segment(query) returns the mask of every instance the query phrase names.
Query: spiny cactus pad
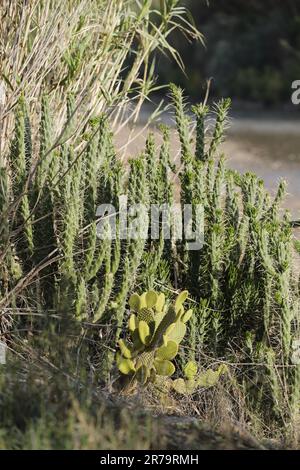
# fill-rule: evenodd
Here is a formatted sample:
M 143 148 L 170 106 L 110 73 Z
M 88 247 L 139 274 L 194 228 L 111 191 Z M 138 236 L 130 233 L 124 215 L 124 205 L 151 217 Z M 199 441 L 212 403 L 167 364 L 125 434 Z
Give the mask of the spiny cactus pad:
M 146 366 L 149 370 L 153 366 L 154 360 L 154 351 L 143 351 L 138 357 L 136 363 L 138 368 L 142 365 Z
M 142 321 L 142 320 L 148 323 L 148 324 L 152 321 L 154 321 L 154 315 L 152 309 L 148 308 L 143 308 L 138 312 L 137 319 L 138 321 Z

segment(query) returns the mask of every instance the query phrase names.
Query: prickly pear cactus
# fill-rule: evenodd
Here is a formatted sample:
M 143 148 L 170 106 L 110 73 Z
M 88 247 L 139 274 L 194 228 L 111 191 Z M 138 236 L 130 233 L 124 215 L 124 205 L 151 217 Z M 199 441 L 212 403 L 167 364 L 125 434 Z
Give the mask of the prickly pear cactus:
M 185 335 L 186 331 L 186 324 L 193 314 L 192 310 L 185 311 L 183 304 L 187 298 L 189 292 L 185 291 L 181 292 L 176 299 L 174 304 L 167 304 L 164 294 L 153 291 L 149 291 L 142 294 L 141 296 L 135 293 L 130 297 L 129 302 L 131 313 L 128 322 L 129 340 L 120 339 L 118 343 L 119 345 L 119 351 L 117 354 L 117 364 L 121 374 L 126 375 L 144 385 L 150 382 L 155 382 L 158 376 L 167 378 L 172 376 L 175 371 L 175 366 L 172 361 L 178 353 L 179 346 Z
M 184 395 L 188 395 L 193 393 L 199 388 L 209 388 L 216 385 L 219 380 L 221 376 L 227 373 L 227 366 L 224 364 L 220 365 L 218 369 L 216 370 L 209 369 L 202 373 L 198 374 L 198 368 L 196 362 L 191 361 L 186 364 L 184 371 L 185 379 L 181 378 L 172 381 L 172 388 L 178 393 Z

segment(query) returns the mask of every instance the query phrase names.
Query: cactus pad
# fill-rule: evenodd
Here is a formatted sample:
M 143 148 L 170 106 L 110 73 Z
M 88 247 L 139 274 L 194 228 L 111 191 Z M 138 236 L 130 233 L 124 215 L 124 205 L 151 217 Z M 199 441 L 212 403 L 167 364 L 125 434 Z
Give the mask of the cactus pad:
M 189 395 L 196 391 L 197 386 L 194 380 L 185 380 L 181 378 L 172 381 L 172 386 L 175 391 L 180 394 L 185 395 Z
M 167 360 L 163 360 L 163 361 L 156 360 L 154 363 L 157 374 L 163 376 L 171 376 L 175 371 L 175 367 L 173 363 Z
M 137 318 L 135 314 L 132 314 L 129 318 L 128 323 L 128 327 L 131 332 L 134 332 L 138 327 L 138 322 Z
M 184 313 L 181 317 L 181 321 L 184 323 L 187 323 L 191 317 L 193 313 L 193 311 L 194 310 L 190 309 Z
M 135 372 L 135 367 L 133 361 L 129 359 L 121 359 L 119 362 L 118 367 L 121 373 L 125 375 L 127 375 L 131 374 Z
M 120 339 L 118 342 L 121 352 L 123 357 L 127 359 L 131 359 L 132 357 L 132 353 L 131 348 L 127 345 L 123 339 Z
M 157 327 L 153 340 L 153 342 L 156 347 L 160 347 L 163 343 L 163 336 L 165 333 L 167 329 L 174 321 L 176 317 L 176 315 L 175 311 L 171 306 L 166 313 Z
M 155 306 L 155 310 L 158 312 L 162 312 L 165 304 L 165 295 L 162 293 L 160 293 L 157 297 L 157 301 Z
M 197 365 L 194 361 L 190 361 L 185 365 L 184 369 L 184 373 L 187 378 L 187 379 L 191 379 L 196 376 L 198 369 Z
M 154 352 L 152 351 L 144 351 L 144 352 L 140 354 L 137 360 L 137 368 L 138 368 L 143 365 L 147 367 L 150 370 L 153 365 L 154 361 Z
M 146 302 L 147 308 L 152 308 L 156 305 L 158 297 L 155 291 L 148 291 L 146 294 Z
M 186 333 L 186 326 L 183 322 L 179 321 L 175 322 L 177 323 L 172 324 L 172 328 L 169 329 L 167 333 L 167 335 L 168 339 L 174 341 L 179 344 L 182 340 L 184 337 Z
M 147 345 L 149 343 L 150 337 L 150 330 L 149 325 L 144 321 L 142 319 L 139 323 L 138 327 L 139 335 L 141 342 L 145 345 Z
M 139 312 L 137 316 L 137 320 L 140 321 L 145 321 L 148 325 L 155 320 L 154 319 L 154 318 L 152 309 L 148 308 L 142 308 Z
M 137 370 L 135 376 L 139 383 L 140 383 L 144 386 L 147 381 L 147 380 L 150 375 L 150 370 L 145 365 L 141 365 Z
M 138 312 L 141 307 L 141 300 L 139 295 L 135 293 L 131 295 L 128 302 L 131 309 L 132 310 L 136 312 Z
M 184 303 L 188 296 L 188 291 L 186 290 L 184 291 L 182 291 L 177 297 L 174 305 L 176 313 L 178 313 L 181 308 L 183 303 Z
M 211 369 L 209 369 L 200 375 L 197 380 L 197 386 L 206 388 L 214 386 L 218 381 L 220 377 L 221 376 L 225 374 L 228 370 L 227 366 L 223 364 L 215 371 Z
M 163 346 L 158 349 L 156 354 L 156 358 L 160 360 L 170 360 L 174 359 L 178 352 L 178 345 L 176 342 L 172 341 L 168 341 L 166 346 Z

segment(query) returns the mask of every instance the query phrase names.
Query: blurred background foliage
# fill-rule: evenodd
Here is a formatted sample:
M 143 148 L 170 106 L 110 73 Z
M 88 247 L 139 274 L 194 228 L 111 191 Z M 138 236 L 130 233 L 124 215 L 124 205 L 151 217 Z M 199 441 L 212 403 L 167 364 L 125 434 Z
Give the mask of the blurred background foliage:
M 196 24 L 205 37 L 205 49 L 201 43 L 184 41 L 177 31 L 173 33 L 172 42 L 181 55 L 186 66 L 186 76 L 184 76 L 173 61 L 162 54 L 157 63 L 157 73 L 161 82 L 172 81 L 184 87 L 190 96 L 197 100 L 203 97 L 206 80 L 212 78 L 210 95 L 214 98 L 227 96 L 244 101 L 259 102 L 267 105 L 271 105 L 290 102 L 291 82 L 300 78 L 300 0 L 291 0 L 183 0 L 182 2 L 190 11 Z

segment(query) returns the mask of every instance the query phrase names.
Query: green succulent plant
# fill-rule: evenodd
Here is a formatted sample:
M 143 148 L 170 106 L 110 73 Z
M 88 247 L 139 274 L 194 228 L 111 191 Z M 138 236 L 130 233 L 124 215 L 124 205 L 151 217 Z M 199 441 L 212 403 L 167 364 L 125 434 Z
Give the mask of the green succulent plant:
M 218 382 L 221 376 L 227 373 L 228 369 L 225 364 L 220 365 L 217 370 L 209 369 L 197 375 L 198 370 L 196 362 L 190 361 L 186 365 L 184 369 L 185 379 L 181 378 L 172 381 L 172 386 L 175 391 L 180 394 L 186 395 L 194 393 L 198 388 L 209 388 L 215 386 Z
M 192 316 L 192 309 L 185 311 L 183 304 L 187 298 L 188 292 L 184 291 L 179 294 L 173 304 L 166 303 L 165 295 L 151 290 L 140 295 L 135 293 L 130 296 L 129 303 L 131 313 L 128 321 L 129 341 L 122 339 L 118 341 L 119 347 L 119 351 L 117 355 L 117 362 L 119 370 L 121 374 L 131 376 L 144 385 L 149 381 L 155 382 L 156 376 L 169 377 L 173 375 L 175 371 L 175 366 L 172 361 L 178 353 L 179 345 L 185 336 L 186 330 L 186 323 Z

